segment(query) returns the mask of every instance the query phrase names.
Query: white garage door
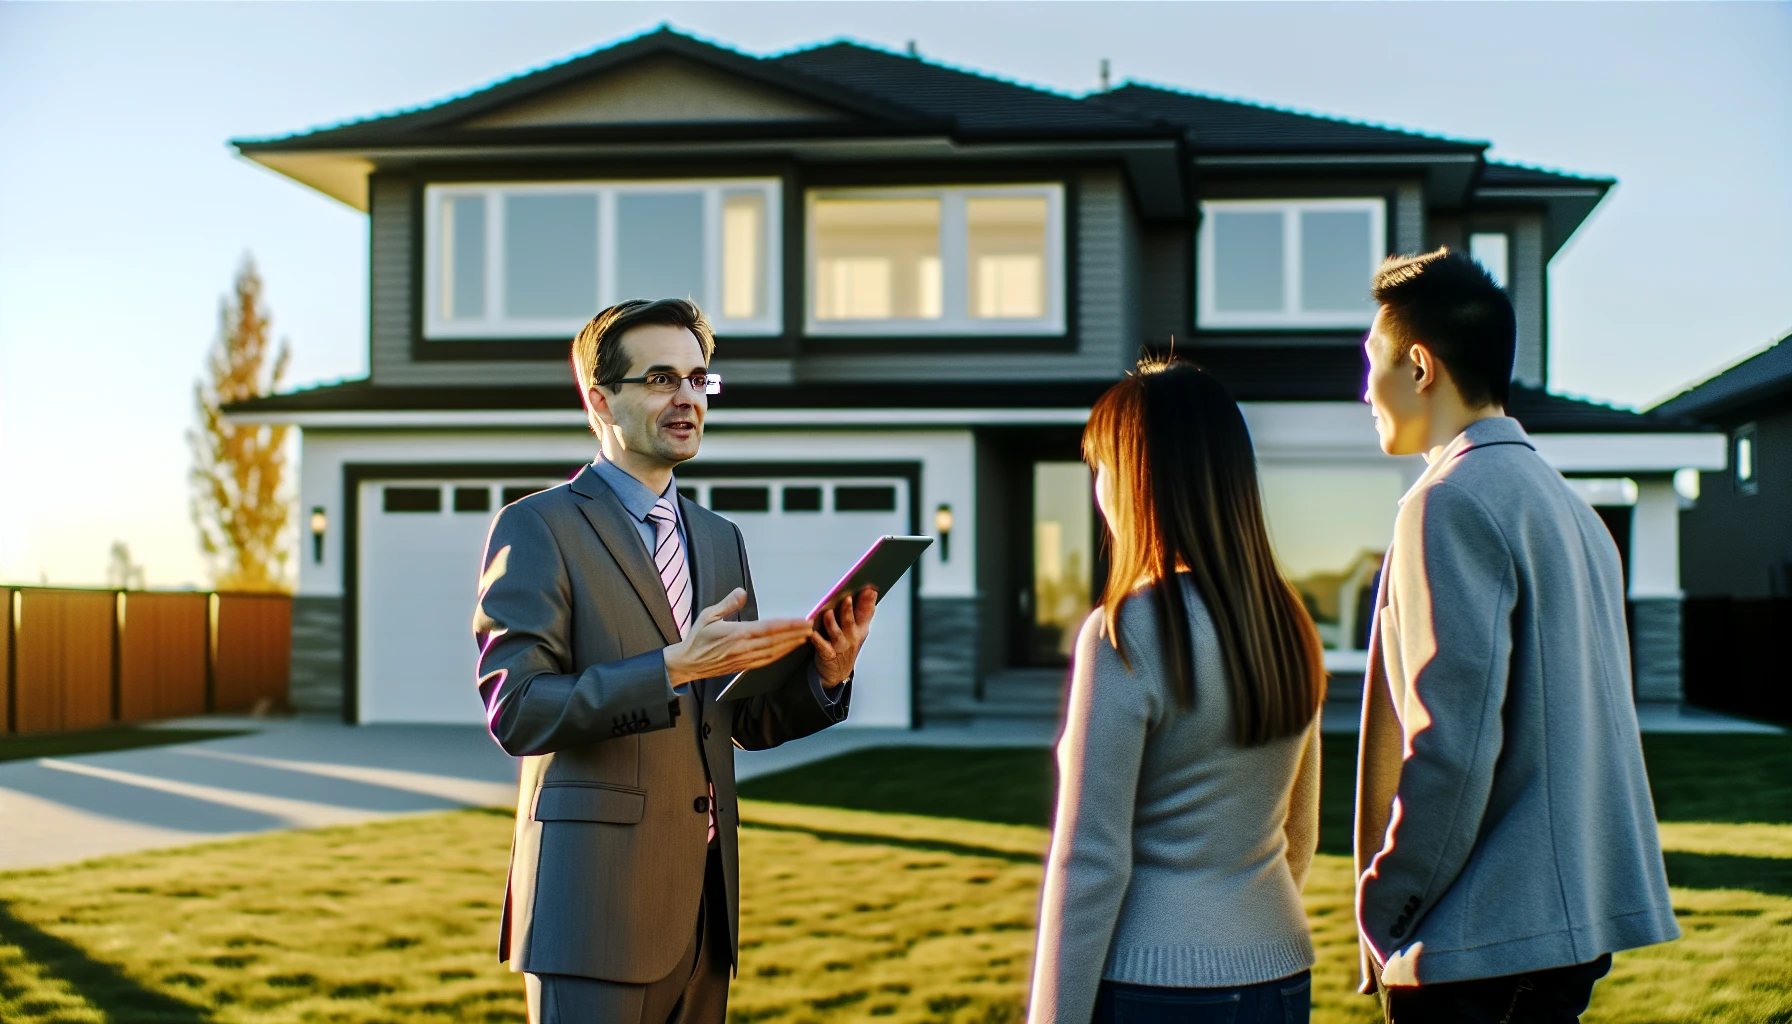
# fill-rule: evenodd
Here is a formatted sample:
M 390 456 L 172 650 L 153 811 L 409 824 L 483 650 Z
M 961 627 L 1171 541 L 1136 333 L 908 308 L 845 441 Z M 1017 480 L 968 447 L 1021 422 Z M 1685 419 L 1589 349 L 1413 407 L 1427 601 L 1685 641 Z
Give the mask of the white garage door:
M 476 649 L 471 630 L 481 553 L 493 514 L 501 505 L 559 481 L 404 481 L 363 482 L 359 496 L 357 643 L 358 720 L 362 722 L 482 723 L 484 713 L 475 684 Z
M 740 526 L 747 549 L 761 617 L 801 617 L 838 580 L 879 536 L 910 534 L 908 481 L 902 478 L 784 478 L 680 479 L 685 494 Z M 910 724 L 912 573 L 879 603 L 872 635 L 858 659 L 849 724 L 906 727 Z
M 362 482 L 359 497 L 357 648 L 358 721 L 366 722 L 480 723 L 484 715 L 474 683 L 476 653 L 470 630 L 480 558 L 492 513 L 503 504 L 559 481 L 404 480 Z M 685 495 L 739 524 L 747 544 L 761 616 L 802 615 L 879 535 L 910 533 L 908 481 L 900 478 L 787 478 L 680 479 Z M 907 577 L 879 606 L 875 629 L 859 662 L 849 725 L 908 726 L 910 719 L 912 581 Z

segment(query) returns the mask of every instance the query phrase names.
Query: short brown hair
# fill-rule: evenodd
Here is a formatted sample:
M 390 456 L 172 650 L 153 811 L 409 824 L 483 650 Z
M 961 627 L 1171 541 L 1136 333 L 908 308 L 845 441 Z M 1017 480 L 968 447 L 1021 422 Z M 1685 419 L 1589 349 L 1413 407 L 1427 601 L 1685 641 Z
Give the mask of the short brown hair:
M 628 363 L 620 339 L 630 329 L 647 324 L 687 328 L 697 339 L 706 362 L 713 356 L 715 343 L 712 329 L 698 306 L 686 298 L 668 298 L 657 300 L 631 299 L 613 305 L 600 312 L 583 327 L 572 343 L 571 359 L 581 393 L 593 384 L 609 385 L 627 373 Z
M 1442 248 L 1425 254 L 1388 257 L 1374 273 L 1371 296 L 1388 310 L 1383 322 L 1403 358 L 1414 342 L 1424 342 L 1443 362 L 1463 399 L 1471 405 L 1507 404 L 1516 348 L 1516 322 L 1511 300 L 1481 265 L 1461 253 Z

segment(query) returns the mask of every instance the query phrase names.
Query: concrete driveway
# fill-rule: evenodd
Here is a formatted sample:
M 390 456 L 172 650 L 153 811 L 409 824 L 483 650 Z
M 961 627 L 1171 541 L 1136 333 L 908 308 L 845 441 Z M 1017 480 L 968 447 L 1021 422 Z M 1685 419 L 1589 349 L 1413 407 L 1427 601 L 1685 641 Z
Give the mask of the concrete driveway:
M 255 730 L 248 735 L 144 749 L 0 763 L 0 870 L 28 868 L 274 830 L 318 827 L 475 806 L 515 806 L 517 767 L 478 726 L 346 725 L 326 717 L 289 719 L 198 718 L 158 723 L 170 727 Z M 1043 724 L 920 731 L 841 727 L 770 751 L 737 753 L 737 774 L 744 779 L 867 746 L 899 744 L 956 745 L 1048 745 L 1053 735 Z

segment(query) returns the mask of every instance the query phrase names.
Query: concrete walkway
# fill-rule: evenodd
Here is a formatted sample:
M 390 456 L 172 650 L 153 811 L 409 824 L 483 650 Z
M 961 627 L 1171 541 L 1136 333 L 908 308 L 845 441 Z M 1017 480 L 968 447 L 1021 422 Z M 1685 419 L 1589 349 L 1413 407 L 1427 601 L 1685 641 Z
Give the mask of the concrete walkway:
M 158 723 L 165 727 L 236 728 L 254 730 L 248 735 L 154 748 L 0 763 L 0 870 L 41 866 L 267 831 L 344 824 L 472 806 L 514 806 L 516 766 L 478 726 L 346 726 L 333 718 L 307 717 L 288 719 L 199 718 Z M 912 730 L 843 726 L 769 751 L 737 752 L 737 775 L 743 780 L 858 749 L 880 746 L 1049 746 L 1055 738 L 1055 722 L 978 720 L 973 725 Z M 1772 733 L 1784 730 L 1675 705 L 1642 708 L 1638 716 L 1645 732 Z M 1353 734 L 1358 721 L 1354 705 L 1327 705 L 1323 722 L 1326 733 Z

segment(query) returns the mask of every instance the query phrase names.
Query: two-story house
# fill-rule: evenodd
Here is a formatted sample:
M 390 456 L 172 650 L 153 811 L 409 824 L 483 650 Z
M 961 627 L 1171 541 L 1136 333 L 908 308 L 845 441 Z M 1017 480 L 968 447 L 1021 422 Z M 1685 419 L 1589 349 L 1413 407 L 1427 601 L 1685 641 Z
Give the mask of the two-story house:
M 370 216 L 370 377 L 241 403 L 232 415 L 300 427 L 303 552 L 295 619 L 295 702 L 363 721 L 478 721 L 468 626 L 482 540 L 494 511 L 515 496 L 563 480 L 594 452 L 567 359 L 570 336 L 599 308 L 625 297 L 691 295 L 710 313 L 720 341 L 713 369 L 722 376 L 701 457 L 678 471 L 680 487 L 743 529 L 765 613 L 798 613 L 879 533 L 931 533 L 939 539 L 916 573 L 884 601 L 855 695 L 854 722 L 908 726 L 994 713 L 1053 713 L 1071 640 L 1101 584 L 1100 528 L 1077 443 L 1090 403 L 1146 350 L 1174 349 L 1220 374 L 1247 409 L 1278 553 L 1319 619 L 1340 697 L 1361 680 L 1366 606 L 1398 500 L 1420 467 L 1381 455 L 1361 393 L 1369 275 L 1385 253 L 1466 246 L 1509 288 L 1520 315 L 1514 407 L 1548 458 L 1606 509 L 1627 554 L 1640 644 L 1644 696 L 1678 694 L 1678 564 L 1672 472 L 1722 466 L 1723 440 L 1663 419 L 1549 395 L 1546 267 L 1612 183 L 1493 162 L 1480 144 L 1134 84 L 1079 99 L 844 41 L 760 59 L 662 29 L 417 110 L 236 145 L 242 155 Z

